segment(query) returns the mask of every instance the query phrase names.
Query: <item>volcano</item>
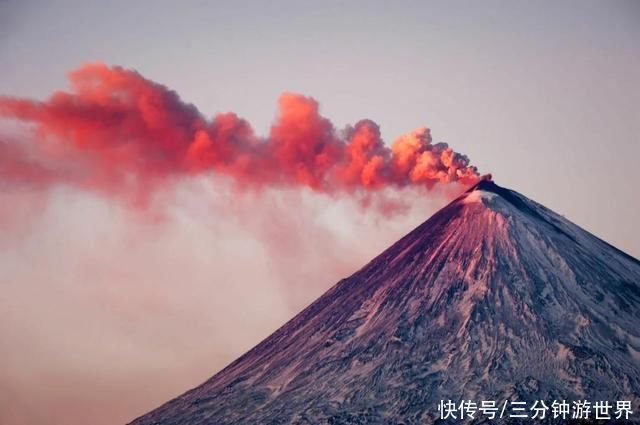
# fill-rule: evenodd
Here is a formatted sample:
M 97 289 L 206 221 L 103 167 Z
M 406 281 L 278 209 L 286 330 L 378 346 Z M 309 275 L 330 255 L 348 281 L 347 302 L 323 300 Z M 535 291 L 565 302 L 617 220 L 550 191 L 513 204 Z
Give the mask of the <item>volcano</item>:
M 442 418 L 438 408 L 443 400 L 496 400 L 545 401 L 548 406 L 554 400 L 631 400 L 636 419 L 640 390 L 640 262 L 543 206 L 514 191 L 499 186 L 490 180 L 482 180 L 351 276 L 342 280 L 282 327 L 203 384 L 132 422 L 136 425 L 273 424 L 430 424 Z

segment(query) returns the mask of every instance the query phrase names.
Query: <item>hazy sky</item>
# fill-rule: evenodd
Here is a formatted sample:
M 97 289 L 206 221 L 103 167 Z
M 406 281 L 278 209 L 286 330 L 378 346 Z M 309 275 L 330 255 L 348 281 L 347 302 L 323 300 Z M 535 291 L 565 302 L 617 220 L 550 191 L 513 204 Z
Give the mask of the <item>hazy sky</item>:
M 637 258 L 640 254 L 640 195 L 637 189 L 640 148 L 640 1 L 478 1 L 474 2 L 242 1 L 0 1 L 0 94 L 42 99 L 67 86 L 67 72 L 90 60 L 135 69 L 145 76 L 167 86 L 208 115 L 232 110 L 250 121 L 259 134 L 267 133 L 275 114 L 277 97 L 288 90 L 316 97 L 324 114 L 340 127 L 367 117 L 379 123 L 386 142 L 419 126 L 430 126 L 433 137 L 468 155 L 481 172 L 492 172 L 497 183 L 512 188 L 551 208 Z M 22 216 L 20 206 L 40 202 L 42 214 L 0 235 L 0 283 L 9 295 L 0 304 L 0 340 L 0 422 L 8 424 L 87 423 L 87 418 L 102 418 L 94 424 L 124 422 L 201 381 L 263 337 L 319 293 L 435 210 L 435 204 L 421 204 L 395 223 L 382 223 L 346 204 L 329 213 L 326 199 L 303 200 L 297 219 L 278 221 L 298 193 L 245 202 L 231 212 L 212 194 L 207 195 L 219 215 L 213 218 L 202 212 L 200 182 L 190 182 L 173 203 L 169 223 L 157 224 L 95 196 L 62 189 L 34 202 L 30 193 L 1 193 Z M 275 222 L 280 246 L 273 248 L 274 235 L 265 230 L 264 221 Z M 318 248 L 335 246 L 330 255 Z M 233 263 L 250 265 L 239 272 Z M 326 272 L 327 264 L 341 263 Z
M 634 255 L 640 255 L 640 226 L 636 217 L 640 204 L 630 181 L 636 180 L 640 140 L 640 7 L 637 1 L 579 1 L 542 2 L 496 1 L 472 2 L 299 2 L 176 2 L 6 1 L 1 10 L 0 93 L 41 98 L 66 85 L 66 72 L 86 61 L 97 60 L 129 67 L 176 90 L 182 97 L 208 114 L 231 110 L 250 120 L 259 132 L 266 132 L 273 117 L 277 96 L 286 89 L 314 96 L 320 101 L 323 113 L 340 125 L 368 117 L 378 122 L 387 141 L 422 124 L 430 127 L 435 138 L 446 141 L 469 156 L 484 172 L 493 172 L 498 183 L 520 191 L 545 204 Z

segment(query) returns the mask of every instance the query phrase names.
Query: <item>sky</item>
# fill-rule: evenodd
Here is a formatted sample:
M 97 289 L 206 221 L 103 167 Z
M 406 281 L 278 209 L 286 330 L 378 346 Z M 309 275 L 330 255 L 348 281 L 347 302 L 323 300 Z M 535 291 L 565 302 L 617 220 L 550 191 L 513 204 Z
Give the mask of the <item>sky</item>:
M 231 111 L 248 120 L 258 135 L 267 135 L 277 115 L 279 96 L 284 92 L 300 93 L 317 99 L 321 113 L 339 129 L 365 118 L 375 120 L 386 143 L 418 127 L 430 127 L 432 137 L 467 155 L 481 173 L 492 172 L 495 181 L 540 202 L 636 258 L 640 256 L 640 199 L 636 188 L 640 140 L 640 5 L 637 1 L 475 2 L 243 1 L 123 2 L 2 0 L 0 10 L 0 95 L 43 100 L 58 90 L 69 90 L 68 73 L 91 61 L 123 66 L 170 88 L 208 117 Z M 201 382 L 263 338 L 343 276 L 348 275 L 451 199 L 444 189 L 422 197 L 400 189 L 394 195 L 412 199 L 408 211 L 390 218 L 362 209 L 355 200 L 290 189 L 238 196 L 223 177 L 199 177 L 179 182 L 154 211 L 132 209 L 108 196 L 62 185 L 40 190 L 15 190 L 0 183 L 1 216 L 7 220 L 0 238 L 0 282 L 6 294 L 0 302 L 0 379 L 0 421 L 4 424 L 91 423 L 123 423 Z M 11 133 L 13 123 L 0 121 L 0 130 Z

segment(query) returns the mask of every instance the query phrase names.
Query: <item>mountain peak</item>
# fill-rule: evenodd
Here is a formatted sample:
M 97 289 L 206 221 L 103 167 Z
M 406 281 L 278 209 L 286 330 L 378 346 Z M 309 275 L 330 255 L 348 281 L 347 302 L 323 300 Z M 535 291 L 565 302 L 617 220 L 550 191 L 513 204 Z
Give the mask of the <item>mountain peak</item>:
M 461 200 L 464 204 L 476 203 L 481 200 L 485 207 L 495 210 L 500 210 L 506 212 L 502 207 L 506 206 L 513 212 L 514 209 L 531 217 L 555 226 L 554 222 L 558 220 L 554 219 L 559 216 L 536 202 L 514 191 L 498 185 L 493 181 L 491 173 L 480 177 L 480 181 L 464 192 L 455 202 Z M 496 197 L 507 203 L 495 202 Z
M 489 174 L 482 175 L 479 179 L 478 183 L 477 183 L 467 190 L 470 191 L 481 189 L 485 187 L 498 186 L 493 182 L 493 178 L 491 173 L 487 173 Z
M 494 181 L 491 174 L 486 174 L 481 176 L 479 181 L 474 185 L 467 189 L 465 193 L 470 193 L 476 191 L 484 191 L 499 194 L 503 193 L 509 190 L 497 185 Z

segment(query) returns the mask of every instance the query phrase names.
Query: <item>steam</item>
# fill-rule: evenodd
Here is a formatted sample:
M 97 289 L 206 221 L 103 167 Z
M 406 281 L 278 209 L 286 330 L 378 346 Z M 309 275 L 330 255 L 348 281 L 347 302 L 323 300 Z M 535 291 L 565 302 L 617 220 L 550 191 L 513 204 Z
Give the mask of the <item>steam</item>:
M 146 194 L 166 184 L 175 176 L 197 175 L 212 172 L 231 177 L 238 187 L 260 189 L 267 187 L 305 187 L 317 192 L 350 194 L 365 199 L 366 194 L 388 188 L 415 186 L 430 188 L 438 184 L 456 182 L 466 185 L 477 182 L 478 174 L 466 156 L 454 151 L 444 143 L 433 143 L 429 129 L 421 128 L 400 137 L 389 148 L 383 143 L 378 125 L 370 120 L 363 120 L 340 131 L 319 112 L 319 104 L 313 99 L 296 93 L 284 93 L 278 100 L 279 111 L 267 137 L 258 137 L 248 122 L 233 113 L 222 113 L 209 120 L 192 105 L 184 102 L 173 90 L 145 78 L 135 71 L 99 63 L 85 65 L 69 74 L 71 90 L 54 92 L 46 101 L 0 96 L 0 116 L 26 124 L 35 134 L 34 143 L 0 143 L 0 181 L 24 185 L 48 185 L 62 182 L 110 193 L 132 193 L 143 202 Z

